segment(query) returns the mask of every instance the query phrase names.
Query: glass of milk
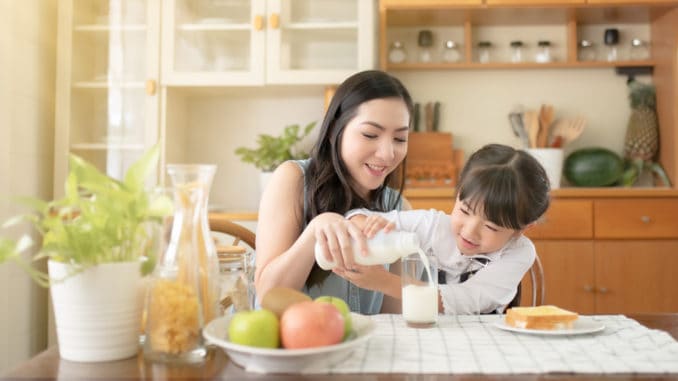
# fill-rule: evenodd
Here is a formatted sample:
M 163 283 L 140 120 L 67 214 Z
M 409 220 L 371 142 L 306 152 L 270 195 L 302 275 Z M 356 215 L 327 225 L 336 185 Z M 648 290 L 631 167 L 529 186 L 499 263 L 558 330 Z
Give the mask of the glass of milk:
M 438 288 L 437 265 L 434 258 L 428 257 L 420 250 L 419 252 L 402 258 L 402 311 L 403 317 L 408 327 L 417 328 L 426 328 L 434 326 L 437 322 L 438 310 Z

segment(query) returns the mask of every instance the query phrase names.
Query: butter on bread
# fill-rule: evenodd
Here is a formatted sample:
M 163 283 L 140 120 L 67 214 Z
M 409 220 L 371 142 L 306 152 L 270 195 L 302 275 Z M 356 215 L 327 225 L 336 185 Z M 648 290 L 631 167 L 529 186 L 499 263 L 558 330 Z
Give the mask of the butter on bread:
M 574 323 L 578 318 L 578 314 L 552 305 L 544 305 L 535 307 L 515 307 L 507 310 L 505 320 L 507 325 L 519 328 L 546 330 L 569 329 L 573 327 Z

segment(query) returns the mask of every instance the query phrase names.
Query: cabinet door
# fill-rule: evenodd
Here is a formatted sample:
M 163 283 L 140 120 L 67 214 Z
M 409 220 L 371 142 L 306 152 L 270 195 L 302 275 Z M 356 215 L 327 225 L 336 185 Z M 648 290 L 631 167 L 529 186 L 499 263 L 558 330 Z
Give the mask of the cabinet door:
M 545 304 L 551 304 L 584 314 L 591 314 L 595 312 L 594 285 L 594 257 L 592 241 L 553 241 L 539 240 L 534 242 L 544 269 L 545 289 Z M 528 301 L 531 296 L 531 290 L 528 273 L 523 283 L 522 305 L 529 305 Z
M 159 7 L 157 0 L 66 0 L 58 2 L 58 54 L 56 110 L 54 197 L 59 197 L 63 192 L 63 185 L 68 169 L 68 153 L 76 153 L 113 177 L 121 178 L 126 170 L 143 152 L 158 140 L 158 97 L 156 93 L 156 83 L 158 76 Z
M 597 296 L 596 305 L 596 313 L 615 313 L 674 312 L 678 311 L 678 288 L 675 274 L 678 267 L 678 240 L 636 240 L 632 241 L 612 241 L 595 243 L 596 292 Z
M 375 51 L 374 4 L 373 0 L 268 0 L 267 54 L 266 58 L 268 83 L 290 84 L 318 84 L 339 83 L 357 71 L 373 68 Z
M 226 85 L 256 85 L 264 83 L 265 45 L 265 0 L 194 1 L 190 0 L 162 0 L 163 38 L 162 46 L 163 64 L 163 83 L 169 85 L 188 85 L 203 86 Z

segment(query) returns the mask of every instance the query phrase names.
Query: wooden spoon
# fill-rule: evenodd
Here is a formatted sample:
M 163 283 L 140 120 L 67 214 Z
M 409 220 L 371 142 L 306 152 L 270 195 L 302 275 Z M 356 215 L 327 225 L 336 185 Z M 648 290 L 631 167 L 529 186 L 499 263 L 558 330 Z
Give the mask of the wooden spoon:
M 524 125 L 527 131 L 529 144 L 529 148 L 537 148 L 537 139 L 539 131 L 539 123 L 538 116 L 536 111 L 530 111 L 525 111 L 523 115 Z
M 551 125 L 553 121 L 553 106 L 547 104 L 543 104 L 540 109 L 539 114 L 539 130 L 537 138 L 537 147 L 542 148 L 547 147 L 547 143 Z

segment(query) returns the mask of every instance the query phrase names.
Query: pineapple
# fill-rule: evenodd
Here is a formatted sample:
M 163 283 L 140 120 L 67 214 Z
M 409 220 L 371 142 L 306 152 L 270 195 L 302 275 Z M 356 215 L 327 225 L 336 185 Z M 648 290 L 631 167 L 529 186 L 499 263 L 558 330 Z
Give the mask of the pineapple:
M 656 100 L 655 89 L 653 85 L 641 83 L 631 79 L 628 84 L 630 90 L 629 97 L 632 111 L 628 122 L 624 145 L 624 157 L 631 165 L 630 172 L 635 174 L 629 183 L 633 183 L 646 167 L 651 170 L 662 179 L 665 185 L 669 186 L 670 182 L 663 169 L 659 163 L 655 162 L 659 147 L 658 121 L 656 111 Z

